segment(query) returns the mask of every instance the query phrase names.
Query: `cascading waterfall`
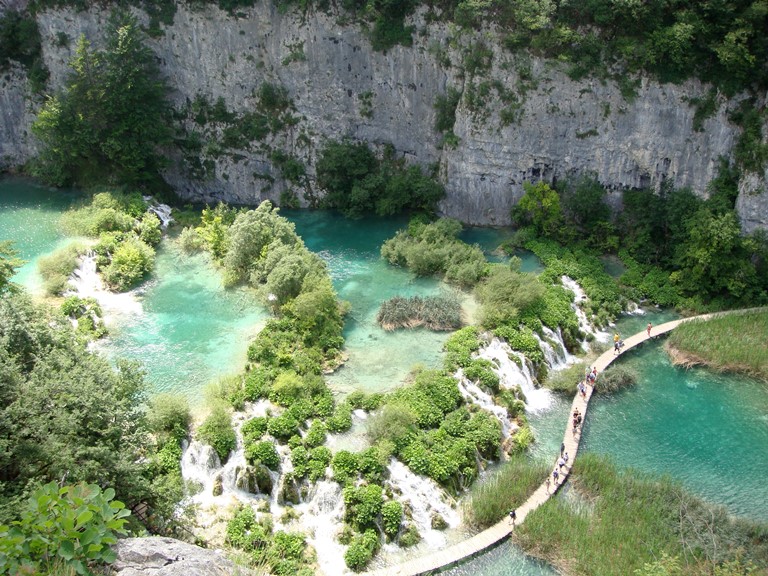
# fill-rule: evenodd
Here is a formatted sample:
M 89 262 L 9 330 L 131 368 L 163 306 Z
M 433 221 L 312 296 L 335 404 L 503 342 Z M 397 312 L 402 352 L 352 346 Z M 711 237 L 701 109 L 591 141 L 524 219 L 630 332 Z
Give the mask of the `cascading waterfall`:
M 480 350 L 478 357 L 488 359 L 498 367 L 496 371 L 499 377 L 501 388 L 511 389 L 518 386 L 524 394 L 526 399 L 526 410 L 533 412 L 539 412 L 550 407 L 554 401 L 550 390 L 536 387 L 527 359 L 522 353 L 514 351 L 504 342 L 494 337 L 489 344 Z M 511 357 L 517 358 L 518 362 L 513 361 Z
M 344 559 L 344 553 L 347 547 L 337 542 L 335 527 L 341 524 L 344 511 L 342 492 L 340 485 L 334 481 L 321 480 L 314 485 L 309 495 L 307 502 L 299 504 L 296 509 L 303 513 L 299 521 L 302 531 L 308 535 L 308 539 L 317 552 L 318 564 L 322 573 L 328 575 L 343 574 L 347 571 Z
M 544 334 L 544 339 L 535 332 L 534 335 L 538 341 L 546 362 L 550 370 L 560 370 L 575 362 L 577 358 L 569 353 L 566 348 L 562 337 L 562 333 L 559 327 L 554 331 L 543 325 L 542 330 Z
M 84 255 L 80 257 L 78 266 L 73 272 L 68 281 L 70 288 L 63 295 L 76 295 L 82 298 L 92 297 L 99 303 L 104 315 L 104 321 L 108 324 L 111 318 L 116 315 L 128 315 L 132 314 L 141 315 L 143 311 L 142 303 L 137 299 L 137 292 L 133 291 L 122 293 L 115 293 L 106 289 L 97 271 L 96 258 L 95 252 L 89 251 Z
M 595 329 L 589 320 L 581 307 L 581 303 L 585 302 L 589 299 L 579 284 L 574 280 L 567 276 L 563 275 L 561 279 L 563 286 L 574 293 L 574 299 L 571 306 L 577 317 L 580 331 L 585 334 L 592 334 L 597 342 L 610 342 L 610 333 Z M 588 352 L 588 344 L 585 340 L 581 347 Z
M 467 401 L 475 404 L 487 411 L 495 415 L 502 425 L 502 435 L 504 439 L 508 438 L 517 427 L 508 417 L 506 409 L 494 403 L 493 398 L 464 376 L 463 372 L 460 368 L 454 375 L 457 381 L 459 390 L 462 395 Z
M 167 228 L 170 223 L 174 221 L 171 215 L 172 211 L 171 207 L 165 204 L 157 203 L 152 196 L 143 196 L 143 200 L 149 205 L 147 210 L 157 216 L 161 223 L 163 229 Z
M 457 527 L 461 520 L 457 511 L 453 509 L 447 495 L 432 479 L 415 474 L 403 463 L 393 458 L 390 462 L 388 468 L 390 474 L 386 483 L 392 487 L 393 491 L 401 493 L 399 500 L 410 508 L 413 521 L 417 528 L 425 545 L 431 548 L 437 549 L 443 547 L 447 544 L 447 539 L 444 533 L 432 528 L 432 519 L 435 514 L 439 514 L 451 528 Z

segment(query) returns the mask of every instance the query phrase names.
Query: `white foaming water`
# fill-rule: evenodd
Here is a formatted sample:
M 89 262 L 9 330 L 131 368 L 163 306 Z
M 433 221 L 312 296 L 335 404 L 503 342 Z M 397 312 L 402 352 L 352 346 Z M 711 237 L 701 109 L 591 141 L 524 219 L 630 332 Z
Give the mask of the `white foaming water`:
M 574 293 L 574 301 L 570 304 L 575 313 L 579 324 L 579 329 L 585 334 L 592 334 L 597 342 L 609 342 L 611 337 L 609 333 L 594 328 L 580 305 L 589 299 L 579 284 L 574 280 L 564 275 L 561 278 L 563 286 Z M 581 346 L 586 352 L 589 348 L 588 343 L 584 341 Z
M 527 360 L 523 354 L 512 350 L 507 344 L 497 338 L 493 338 L 489 344 L 480 350 L 478 357 L 490 360 L 498 367 L 496 371 L 500 379 L 500 386 L 509 390 L 516 386 L 520 388 L 526 397 L 526 410 L 533 412 L 539 412 L 545 410 L 551 406 L 554 400 L 551 390 L 536 387 Z M 520 365 L 512 360 L 510 356 L 518 358 Z
M 486 393 L 475 384 L 467 379 L 460 368 L 454 375 L 457 381 L 459 390 L 463 397 L 469 402 L 475 403 L 485 410 L 493 414 L 500 422 L 502 426 L 502 435 L 505 439 L 509 437 L 512 431 L 513 425 L 507 415 L 506 409 L 494 403 L 493 399 L 490 395 Z
M 448 496 L 433 480 L 415 474 L 403 463 L 393 458 L 388 467 L 390 476 L 386 483 L 392 487 L 393 491 L 402 493 L 398 499 L 405 505 L 410 507 L 413 521 L 422 537 L 423 543 L 430 548 L 437 549 L 444 547 L 447 543 L 447 538 L 443 532 L 432 529 L 432 516 L 439 513 L 451 529 L 460 525 L 460 517 L 458 513 L 452 506 Z
M 155 214 L 160 220 L 162 228 L 166 228 L 170 223 L 174 221 L 171 215 L 172 211 L 171 207 L 165 204 L 155 203 L 153 197 L 149 196 L 143 196 L 143 200 L 149 204 L 148 211 Z
M 111 292 L 105 288 L 96 268 L 96 253 L 90 251 L 80 258 L 78 267 L 69 278 L 68 283 L 71 288 L 63 295 L 70 295 L 74 294 L 82 298 L 92 297 L 98 302 L 103 311 L 105 324 L 109 324 L 113 316 L 129 315 L 134 314 L 140 316 L 143 312 L 143 307 L 137 297 L 138 291 L 119 293 Z
M 562 337 L 562 333 L 559 327 L 554 331 L 543 325 L 544 339 L 534 332 L 534 335 L 538 341 L 546 362 L 550 370 L 560 370 L 576 362 L 577 358 L 569 353 L 566 348 Z
M 302 531 L 307 534 L 307 538 L 316 551 L 318 563 L 321 573 L 328 575 L 335 575 L 348 573 L 344 559 L 345 546 L 341 545 L 336 539 L 337 529 L 341 526 L 344 509 L 341 487 L 336 482 L 321 480 L 314 485 L 307 502 L 294 507 L 303 514 L 299 521 Z

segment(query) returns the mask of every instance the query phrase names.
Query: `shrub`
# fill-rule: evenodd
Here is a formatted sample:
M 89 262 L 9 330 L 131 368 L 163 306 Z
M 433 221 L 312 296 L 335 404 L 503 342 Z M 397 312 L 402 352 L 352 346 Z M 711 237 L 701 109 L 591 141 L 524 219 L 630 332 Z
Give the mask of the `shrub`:
M 400 546 L 405 548 L 413 546 L 417 544 L 421 541 L 421 536 L 418 531 L 417 527 L 413 523 L 408 523 L 403 529 L 398 541 Z
M 319 446 L 325 443 L 327 427 L 321 420 L 316 419 L 312 423 L 304 439 L 307 446 L 311 448 Z
M 464 374 L 469 380 L 480 384 L 481 387 L 492 394 L 499 391 L 499 377 L 492 369 L 493 364 L 490 360 L 484 359 L 473 359 L 470 363 L 464 370 Z
M 161 223 L 157 215 L 151 212 L 146 212 L 139 220 L 135 227 L 135 232 L 139 239 L 148 245 L 155 246 L 160 242 L 162 235 Z
M 383 488 L 375 484 L 370 484 L 356 487 L 352 486 L 347 486 L 343 491 L 343 495 L 345 506 L 345 520 L 362 530 L 375 526 L 376 519 L 381 511 L 383 503 Z
M 302 445 L 293 446 L 291 453 L 291 459 L 294 470 L 294 473 L 297 478 L 304 478 L 309 472 L 309 454 L 306 448 Z
M 191 415 L 188 402 L 185 397 L 171 394 L 158 394 L 150 400 L 147 415 L 147 421 L 151 431 L 163 437 L 176 440 L 177 443 L 187 437 L 191 420 Z
M 379 541 L 377 533 L 372 529 L 368 529 L 363 534 L 355 536 L 352 541 L 344 556 L 347 567 L 357 572 L 362 571 L 369 563 L 378 549 L 379 545 Z
M 396 403 L 385 405 L 382 411 L 367 421 L 367 433 L 370 440 L 374 443 L 384 440 L 391 441 L 397 449 L 404 447 L 417 432 L 417 417 L 415 413 L 408 405 Z
M 635 385 L 638 378 L 637 372 L 624 366 L 611 366 L 600 375 L 596 384 L 595 389 L 598 393 L 613 393 L 621 389 Z
M 141 280 L 144 276 L 150 272 L 154 265 L 155 252 L 150 246 L 136 238 L 130 237 L 121 242 L 112 255 L 110 263 L 102 271 L 104 280 L 112 287 L 119 290 L 127 290 Z
M 250 419 L 243 424 L 241 428 L 241 433 L 245 443 L 252 443 L 261 439 L 261 438 L 267 431 L 269 418 L 265 416 L 255 417 Z
M 396 537 L 399 530 L 403 515 L 403 507 L 398 501 L 388 501 L 382 505 L 381 511 L 383 523 L 383 528 L 384 532 L 389 539 L 392 540 Z
M 268 420 L 267 427 L 267 432 L 274 437 L 281 440 L 286 440 L 298 433 L 299 425 L 298 421 L 289 413 L 286 413 L 282 415 Z
M 433 297 L 423 297 L 416 296 L 409 298 L 395 297 L 382 303 L 377 316 L 377 321 L 386 330 L 393 330 L 399 328 L 414 328 L 423 326 L 431 330 L 454 330 L 461 326 L 461 305 L 457 298 Z
M 244 387 L 244 399 L 250 401 L 255 401 L 261 398 L 268 397 L 272 383 L 275 378 L 275 371 L 268 367 L 257 366 L 248 371 L 245 378 Z
M 332 455 L 331 451 L 325 446 L 320 446 L 313 449 L 309 452 L 309 462 L 308 460 L 309 477 L 310 481 L 314 482 L 325 477 L 326 469 L 329 465 L 331 461 Z
M 228 411 L 222 406 L 217 404 L 203 423 L 198 429 L 196 435 L 199 440 L 213 447 L 219 457 L 221 462 L 225 463 L 228 458 L 230 452 L 236 448 L 236 436 L 232 426 L 231 417 Z
M 174 439 L 169 439 L 154 456 L 154 461 L 158 469 L 160 474 L 168 474 L 181 473 L 181 469 L 180 465 L 182 457 L 182 453 L 181 446 L 178 440 Z
M 111 487 L 103 491 L 96 485 L 81 484 L 59 488 L 54 481 L 33 492 L 22 511 L 20 520 L 0 526 L 0 571 L 10 574 L 35 573 L 40 569 L 47 573 L 52 564 L 60 563 L 83 575 L 89 573 L 88 564 L 92 562 L 101 563 L 112 563 L 116 556 L 109 546 L 117 541 L 116 534 L 127 534 L 124 526 L 130 513 L 121 502 L 113 500 L 115 493 Z
M 195 228 L 187 226 L 183 229 L 179 236 L 178 241 L 181 248 L 186 254 L 192 254 L 203 251 L 205 248 L 205 242 L 201 235 L 197 232 Z
M 472 360 L 472 353 L 478 350 L 480 346 L 478 328 L 473 326 L 468 326 L 457 331 L 449 337 L 443 347 L 446 354 L 445 361 L 446 370 L 453 372 L 456 368 L 468 366 Z
M 357 455 L 345 450 L 341 450 L 334 455 L 331 465 L 333 473 L 333 479 L 338 483 L 343 485 L 353 481 L 357 478 L 359 465 Z
M 272 470 L 278 470 L 280 463 L 280 458 L 273 443 L 268 441 L 261 441 L 246 446 L 245 451 L 245 456 L 248 462 L 252 464 L 260 463 Z
M 345 432 L 351 428 L 352 424 L 352 406 L 347 402 L 342 402 L 336 406 L 336 408 L 332 416 L 327 421 L 328 431 L 335 433 L 340 433 Z
M 258 548 L 264 547 L 269 542 L 272 529 L 270 525 L 264 522 L 258 522 L 254 510 L 249 506 L 242 505 L 234 514 L 227 524 L 226 531 L 226 541 L 234 547 L 247 551 L 252 551 Z

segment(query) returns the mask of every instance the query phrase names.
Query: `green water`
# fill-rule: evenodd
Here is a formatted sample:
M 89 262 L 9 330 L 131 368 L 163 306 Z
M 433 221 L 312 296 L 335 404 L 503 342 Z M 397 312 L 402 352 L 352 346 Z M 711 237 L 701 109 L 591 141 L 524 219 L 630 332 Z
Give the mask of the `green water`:
M 760 481 L 768 472 L 768 391 L 764 385 L 747 379 L 713 374 L 705 370 L 684 371 L 671 366 L 658 342 L 624 354 L 619 362 L 635 367 L 641 376 L 637 386 L 614 396 L 594 398 L 585 426 L 583 449 L 610 455 L 617 463 L 653 473 L 667 473 L 709 501 L 726 505 L 731 512 L 757 519 L 768 520 L 768 487 Z M 219 376 L 242 370 L 248 343 L 267 317 L 248 291 L 223 291 L 218 273 L 203 256 L 189 257 L 180 253 L 173 242 L 165 241 L 158 253 L 156 274 L 139 292 L 143 313 L 118 315 L 111 326 L 111 338 L 102 346 L 110 356 L 126 356 L 142 360 L 154 390 L 176 391 L 198 400 L 205 383 Z M 436 294 L 443 289 L 434 279 L 417 279 L 406 271 L 388 266 L 379 258 L 379 245 L 407 223 L 404 219 L 368 219 L 349 221 L 328 212 L 286 212 L 309 247 L 327 260 L 338 295 L 352 305 L 345 327 L 349 363 L 329 378 L 333 388 L 342 392 L 357 388 L 383 391 L 399 384 L 415 363 L 438 367 L 442 359 L 440 348 L 447 335 L 420 330 L 387 333 L 377 327 L 374 319 L 381 301 L 395 295 Z M 13 280 L 33 288 L 39 284 L 34 267 L 35 259 L 68 241 L 57 229 L 58 216 L 72 201 L 72 196 L 52 192 L 23 180 L 4 180 L 0 182 L 0 238 L 13 240 L 22 257 L 30 261 Z M 551 570 L 522 556 L 512 546 L 502 545 L 448 574 L 484 576 L 552 574 Z M 533 455 L 549 460 L 557 451 L 564 432 L 571 398 L 559 398 L 550 411 L 530 417 L 537 439 Z M 649 319 L 655 326 L 675 316 L 664 312 L 621 319 L 617 328 L 624 336 L 643 330 Z M 465 238 L 491 251 L 505 231 L 470 230 Z M 524 266 L 534 270 L 539 264 L 534 258 L 524 259 Z
M 76 194 L 62 191 L 53 192 L 28 180 L 16 178 L 0 179 L 0 240 L 11 240 L 18 256 L 27 262 L 17 271 L 13 281 L 24 286 L 33 293 L 41 292 L 42 281 L 37 270 L 37 258 L 63 246 L 70 241 L 58 228 L 61 215 L 77 198 Z
M 158 251 L 153 278 L 141 287 L 142 314 L 118 315 L 110 326 L 110 336 L 100 347 L 108 356 L 136 359 L 144 365 L 153 392 L 171 392 L 187 396 L 194 404 L 202 400 L 205 385 L 221 376 L 240 372 L 245 364 L 248 343 L 260 330 L 269 315 L 247 289 L 224 290 L 220 276 L 204 255 L 190 256 L 182 253 L 174 241 L 164 241 Z

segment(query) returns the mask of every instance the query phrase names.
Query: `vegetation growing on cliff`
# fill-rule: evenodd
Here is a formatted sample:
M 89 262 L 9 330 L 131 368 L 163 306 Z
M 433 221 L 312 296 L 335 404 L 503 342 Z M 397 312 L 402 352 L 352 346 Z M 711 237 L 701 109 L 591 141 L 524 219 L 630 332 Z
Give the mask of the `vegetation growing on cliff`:
M 367 144 L 344 141 L 329 141 L 322 150 L 316 165 L 318 186 L 326 192 L 321 205 L 330 208 L 336 208 L 347 216 L 354 217 L 369 212 L 384 216 L 410 211 L 431 214 L 444 194 L 444 188 L 433 175 L 425 174 L 419 166 L 406 166 L 404 161 L 395 157 L 394 149 L 390 147 L 385 148 L 382 158 L 378 158 Z
M 134 17 L 116 12 L 109 21 L 105 50 L 94 50 L 84 37 L 79 38 L 75 57 L 71 62 L 72 74 L 64 89 L 46 102 L 33 125 L 33 131 L 42 143 L 40 154 L 32 168 L 33 174 L 50 184 L 58 186 L 103 184 L 160 187 L 162 181 L 158 171 L 165 163 L 159 147 L 170 142 L 170 109 L 166 99 L 167 88 L 160 77 L 154 55 L 144 42 L 140 28 Z
M 672 357 L 674 363 L 686 366 L 702 364 L 716 370 L 739 372 L 768 381 L 768 349 L 765 343 L 765 338 L 768 333 L 768 309 L 764 309 L 717 316 L 706 320 L 696 320 L 683 323 L 672 332 L 665 343 L 665 347 Z
M 36 20 L 15 10 L 7 10 L 0 17 L 0 72 L 6 72 L 10 67 L 13 60 L 26 68 L 32 89 L 37 92 L 41 91 L 44 87 L 49 75 L 48 71 L 43 62 L 40 35 Z

